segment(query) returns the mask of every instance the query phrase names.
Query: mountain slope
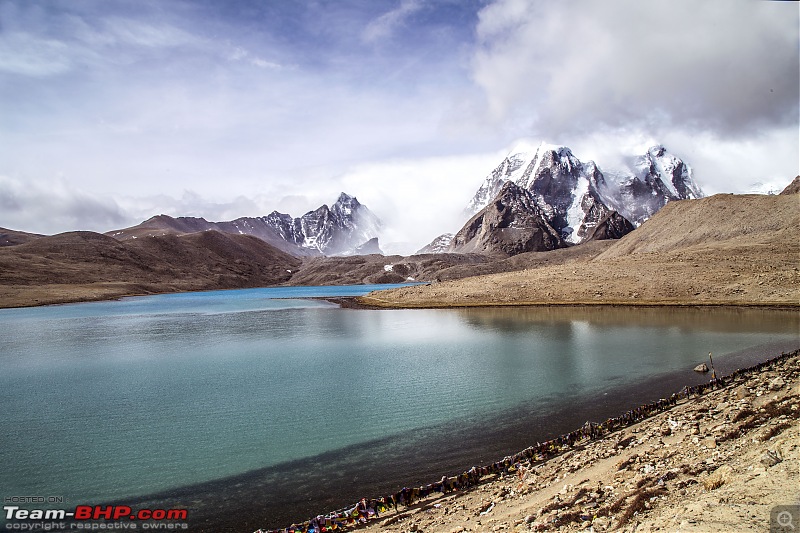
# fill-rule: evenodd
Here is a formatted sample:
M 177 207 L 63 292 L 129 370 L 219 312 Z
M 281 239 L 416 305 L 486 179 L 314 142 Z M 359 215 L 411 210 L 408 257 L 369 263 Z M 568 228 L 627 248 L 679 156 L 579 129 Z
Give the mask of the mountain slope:
M 124 295 L 163 292 L 240 288 L 273 285 L 287 281 L 302 261 L 252 236 L 209 231 L 184 234 L 167 234 L 120 241 L 108 236 L 91 232 L 72 232 L 44 237 L 17 246 L 0 248 L 0 307 L 111 298 Z
M 43 237 L 43 235 L 30 233 L 2 228 L 0 228 L 0 247 L 7 246 L 14 246 L 19 244 L 23 244 L 32 240 Z
M 785 195 L 792 194 L 796 194 L 800 193 L 800 174 L 794 178 L 794 180 L 786 186 L 780 194 Z
M 505 183 L 493 201 L 468 221 L 465 225 L 453 238 L 450 244 L 450 251 L 461 253 L 497 253 L 507 255 L 514 255 L 525 252 L 550 250 L 566 246 L 557 231 L 548 224 L 538 207 L 533 194 L 509 181 Z
M 111 231 L 105 234 L 120 240 L 136 239 L 148 236 L 179 235 L 211 230 L 237 235 L 251 235 L 285 252 L 298 257 L 355 253 L 358 248 L 377 236 L 381 225 L 380 220 L 354 197 L 342 192 L 336 202 L 330 207 L 324 205 L 297 218 L 276 211 L 264 217 L 243 217 L 230 221 L 212 222 L 196 217 L 172 217 L 162 214 L 151 218 L 134 227 Z
M 798 235 L 800 224 L 800 198 L 796 195 L 742 195 L 720 194 L 697 201 L 670 202 L 652 219 L 647 221 L 634 232 L 617 242 L 599 257 L 599 259 L 624 257 L 633 254 L 660 253 L 694 249 L 748 247 L 773 244 L 784 245 L 788 248 L 796 248 L 798 243 L 792 243 L 792 238 Z
M 681 305 L 775 305 L 796 307 L 800 305 L 800 196 L 787 194 L 770 196 L 758 195 L 717 195 L 709 198 L 671 202 L 638 229 L 614 243 L 599 255 L 576 260 L 556 266 L 543 266 L 523 271 L 473 277 L 426 286 L 412 287 L 383 292 L 379 296 L 362 298 L 363 302 L 371 305 L 405 307 L 442 307 L 468 305 L 570 304 Z
M 548 223 L 556 229 L 564 240 L 573 244 L 584 242 L 592 236 L 602 235 L 594 230 L 601 220 L 606 220 L 615 211 L 635 227 L 651 216 L 668 202 L 681 199 L 702 197 L 702 192 L 693 180 L 691 169 L 681 160 L 659 145 L 650 148 L 644 155 L 630 160 L 624 168 L 604 173 L 593 161 L 582 162 L 566 147 L 542 143 L 535 151 L 516 153 L 507 157 L 486 179 L 466 207 L 466 212 L 471 216 L 487 205 L 497 194 L 505 183 L 510 181 L 531 192 Z M 619 224 L 617 230 L 623 230 Z

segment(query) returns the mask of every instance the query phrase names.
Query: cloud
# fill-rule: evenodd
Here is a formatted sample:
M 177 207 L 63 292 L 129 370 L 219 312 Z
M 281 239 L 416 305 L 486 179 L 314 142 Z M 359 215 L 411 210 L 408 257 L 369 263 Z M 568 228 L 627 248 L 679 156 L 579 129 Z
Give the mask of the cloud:
M 713 131 L 722 136 L 744 136 L 756 130 L 798 122 L 798 20 L 796 4 L 779 2 L 721 1 L 696 2 L 684 0 L 665 2 L 641 2 L 634 0 L 553 2 L 545 3 L 528 0 L 499 0 L 481 11 L 477 28 L 478 46 L 472 65 L 473 80 L 485 91 L 487 118 L 502 123 L 522 114 L 527 117 L 529 131 L 560 133 L 583 133 L 600 128 L 620 128 L 667 129 L 675 127 Z
M 67 72 L 72 68 L 73 62 L 66 45 L 58 40 L 41 38 L 22 32 L 0 33 L 0 73 L 4 73 L 36 77 L 44 77 Z
M 119 202 L 129 219 L 134 220 L 136 224 L 157 214 L 164 214 L 175 217 L 183 216 L 204 218 L 210 221 L 227 221 L 246 216 L 256 217 L 267 214 L 269 200 L 261 195 L 246 196 L 242 195 L 231 197 L 218 196 L 210 198 L 192 190 L 184 190 L 178 197 L 164 194 L 145 196 L 128 196 L 120 198 Z
M 100 12 L 81 11 L 81 5 L 74 5 L 74 10 L 51 14 L 33 1 L 28 4 L 5 4 L 0 11 L 0 26 L 14 30 L 0 32 L 0 73 L 38 77 L 59 75 L 81 68 L 105 68 L 133 63 L 148 55 L 176 48 L 209 48 L 210 44 L 208 40 L 176 25 L 156 19 L 147 21 L 146 9 L 139 19 Z
M 50 183 L 28 183 L 6 176 L 0 176 L 0 204 L 2 211 L 0 218 L 0 225 L 7 228 L 47 234 L 73 230 L 93 229 L 99 231 L 106 231 L 118 226 L 127 224 L 130 220 L 113 199 L 90 194 L 73 187 L 64 180 L 56 180 Z
M 337 179 L 343 191 L 353 194 L 382 220 L 384 228 L 379 240 L 383 244 L 395 242 L 406 243 L 404 247 L 397 248 L 404 253 L 412 253 L 443 233 L 458 231 L 464 223 L 463 210 L 483 179 L 504 157 L 504 153 L 499 151 L 478 153 L 465 156 L 443 156 L 407 159 L 388 159 L 354 166 Z
M 230 60 L 235 62 L 242 61 L 260 68 L 277 69 L 281 69 L 285 67 L 282 64 L 266 60 L 258 56 L 239 46 L 234 46 L 228 57 Z
M 401 26 L 409 17 L 424 7 L 420 0 L 401 0 L 400 5 L 396 8 L 383 14 L 369 22 L 362 32 L 362 39 L 368 43 L 373 43 L 385 39 L 391 35 L 397 27 Z

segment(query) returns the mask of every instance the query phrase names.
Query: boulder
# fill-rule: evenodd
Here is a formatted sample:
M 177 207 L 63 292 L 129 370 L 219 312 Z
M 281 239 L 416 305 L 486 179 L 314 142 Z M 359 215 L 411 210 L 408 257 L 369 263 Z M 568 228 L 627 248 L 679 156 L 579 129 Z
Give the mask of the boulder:
M 713 490 L 721 486 L 730 479 L 733 473 L 733 469 L 727 465 L 723 465 L 709 475 L 704 482 L 705 490 Z
M 734 395 L 737 400 L 741 400 L 747 398 L 750 394 L 749 390 L 748 389 L 745 385 L 741 385 L 734 390 Z
M 704 363 L 702 363 L 694 367 L 694 371 L 702 373 L 706 373 L 710 371 L 709 370 L 708 366 Z
M 767 467 L 771 467 L 783 461 L 778 452 L 770 450 L 766 450 L 762 456 L 760 460 L 761 464 Z
M 774 391 L 775 391 L 779 390 L 785 386 L 785 380 L 781 377 L 779 376 L 771 380 L 769 384 L 769 388 Z

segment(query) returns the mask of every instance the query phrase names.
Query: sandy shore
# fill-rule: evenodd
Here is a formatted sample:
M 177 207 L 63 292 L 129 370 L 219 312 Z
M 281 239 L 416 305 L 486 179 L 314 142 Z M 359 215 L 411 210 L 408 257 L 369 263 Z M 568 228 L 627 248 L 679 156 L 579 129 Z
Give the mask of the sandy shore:
M 800 358 L 797 353 L 761 371 L 738 377 L 721 389 L 690 398 L 661 413 L 595 441 L 577 445 L 562 454 L 547 460 L 523 460 L 510 471 L 484 477 L 477 486 L 445 494 L 435 493 L 407 507 L 400 506 L 361 526 L 359 530 L 403 533 L 529 531 L 768 531 L 771 508 L 786 504 L 800 505 L 800 476 L 798 469 L 800 454 Z

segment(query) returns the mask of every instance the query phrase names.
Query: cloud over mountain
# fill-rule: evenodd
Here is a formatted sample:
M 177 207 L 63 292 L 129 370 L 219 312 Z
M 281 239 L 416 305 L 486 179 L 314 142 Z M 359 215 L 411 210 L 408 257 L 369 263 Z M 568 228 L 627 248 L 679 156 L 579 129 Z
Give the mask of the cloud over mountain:
M 505 120 L 524 109 L 534 128 L 546 128 L 552 134 L 593 131 L 601 125 L 611 128 L 683 128 L 712 131 L 721 136 L 741 136 L 763 128 L 796 123 L 798 111 L 798 9 L 780 2 L 710 1 L 639 2 L 634 0 L 543 3 L 530 0 L 500 0 L 482 10 L 477 28 L 479 47 L 473 62 L 474 81 L 485 90 L 491 119 Z

